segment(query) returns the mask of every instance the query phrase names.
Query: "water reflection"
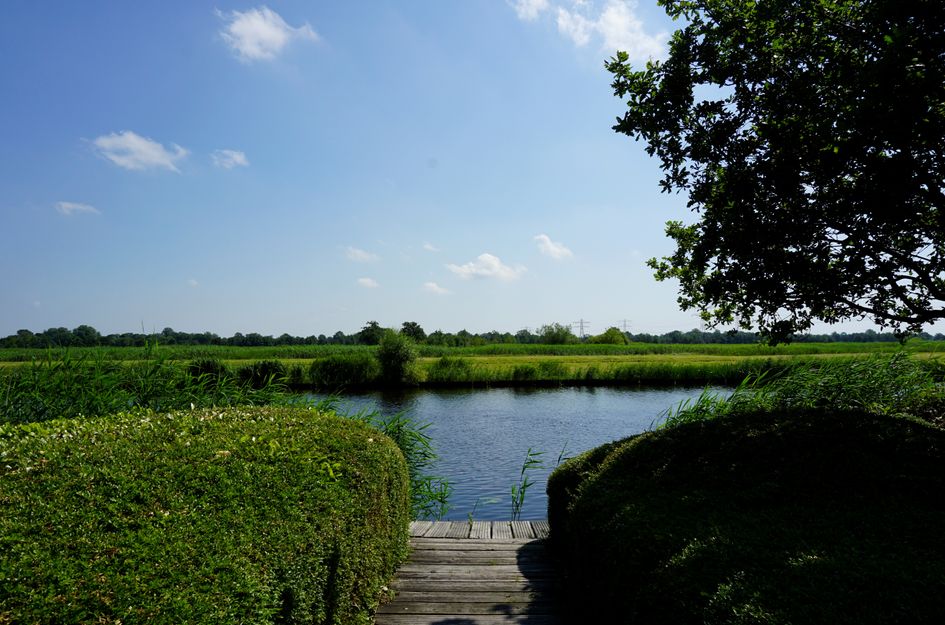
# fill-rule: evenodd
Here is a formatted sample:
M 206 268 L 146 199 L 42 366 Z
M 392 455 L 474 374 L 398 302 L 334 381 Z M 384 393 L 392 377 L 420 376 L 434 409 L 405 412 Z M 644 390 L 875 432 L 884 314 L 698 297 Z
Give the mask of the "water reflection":
M 547 517 L 546 479 L 562 451 L 569 457 L 601 444 L 654 428 L 665 409 L 701 394 L 703 388 L 639 389 L 588 387 L 522 388 L 415 390 L 345 395 L 339 406 L 343 411 L 376 410 L 385 416 L 407 410 L 417 421 L 431 423 L 428 429 L 440 458 L 433 472 L 450 480 L 454 488 L 447 519 L 465 519 L 475 507 L 475 518 L 482 520 L 508 519 L 511 511 L 511 486 L 518 482 L 522 466 L 529 448 L 543 452 L 544 468 L 529 473 L 535 483 L 527 492 L 521 515 L 523 519 L 542 519 Z

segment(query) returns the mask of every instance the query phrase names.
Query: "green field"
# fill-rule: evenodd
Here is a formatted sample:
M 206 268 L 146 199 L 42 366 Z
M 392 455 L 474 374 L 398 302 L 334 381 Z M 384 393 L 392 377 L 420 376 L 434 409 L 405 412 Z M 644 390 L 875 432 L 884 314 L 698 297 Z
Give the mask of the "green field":
M 904 351 L 921 360 L 938 359 L 944 344 L 930 341 L 912 340 L 903 345 L 896 343 L 802 343 L 772 347 L 758 344 L 633 344 L 624 346 L 583 344 L 565 345 L 542 345 L 506 344 L 453 348 L 419 345 L 415 371 L 415 383 L 421 386 L 459 386 L 577 384 L 595 385 L 678 384 L 736 384 L 747 376 L 769 371 L 777 372 L 797 364 L 815 362 L 820 359 L 852 359 L 880 353 L 888 354 Z M 334 391 L 379 386 L 375 373 L 368 372 L 350 379 L 333 374 L 331 383 L 320 383 L 317 367 L 329 361 L 342 361 L 356 368 L 372 360 L 377 348 L 368 346 L 294 346 L 276 347 L 186 346 L 159 346 L 147 348 L 73 348 L 66 350 L 0 349 L 0 368 L 16 368 L 28 363 L 53 363 L 66 359 L 98 363 L 107 362 L 133 366 L 156 360 L 169 364 L 178 363 L 182 366 L 197 359 L 219 360 L 229 371 L 237 373 L 263 361 L 276 361 L 284 367 L 287 383 L 294 388 L 317 388 Z
M 818 343 L 798 343 L 774 346 L 759 344 L 688 344 L 632 343 L 628 345 L 580 344 L 553 345 L 545 344 L 495 344 L 472 347 L 447 347 L 435 345 L 418 345 L 420 358 L 433 358 L 445 356 L 479 357 L 492 356 L 608 356 L 693 355 L 741 357 L 835 354 L 890 353 L 905 349 L 911 353 L 945 351 L 945 342 L 911 339 L 904 344 L 885 342 L 858 343 L 848 342 Z M 75 347 L 66 349 L 36 349 L 0 348 L 0 362 L 27 362 L 34 359 L 42 359 L 50 355 L 57 357 L 67 351 L 73 356 L 93 355 L 115 361 L 142 360 L 154 355 L 171 360 L 188 360 L 200 357 L 210 357 L 230 361 L 252 361 L 268 359 L 291 360 L 309 360 L 334 354 L 361 351 L 372 352 L 377 349 L 372 346 L 334 345 L 307 345 L 260 347 L 158 345 L 154 347 Z

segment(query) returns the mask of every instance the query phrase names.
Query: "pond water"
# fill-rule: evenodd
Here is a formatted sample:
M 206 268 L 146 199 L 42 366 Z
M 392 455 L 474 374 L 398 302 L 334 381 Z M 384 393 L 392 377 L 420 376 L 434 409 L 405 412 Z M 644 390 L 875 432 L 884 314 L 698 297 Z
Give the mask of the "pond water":
M 449 480 L 453 487 L 449 511 L 443 519 L 465 520 L 471 512 L 476 520 L 498 520 L 511 518 L 511 485 L 517 484 L 529 448 L 542 453 L 543 467 L 527 472 L 534 485 L 527 489 L 521 512 L 521 519 L 543 519 L 547 517 L 546 479 L 560 456 L 569 457 L 607 442 L 645 431 L 656 426 L 665 410 L 701 393 L 703 388 L 638 389 L 568 387 L 549 389 L 509 388 L 380 392 L 345 395 L 340 402 L 340 411 L 376 410 L 387 416 L 404 410 L 417 421 L 431 425 L 427 428 L 439 457 L 431 473 Z

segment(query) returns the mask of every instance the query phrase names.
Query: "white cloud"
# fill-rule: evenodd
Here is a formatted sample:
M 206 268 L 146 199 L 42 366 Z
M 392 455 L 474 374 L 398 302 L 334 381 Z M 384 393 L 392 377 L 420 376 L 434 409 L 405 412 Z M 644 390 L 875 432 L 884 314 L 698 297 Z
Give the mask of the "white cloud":
M 75 214 L 101 214 L 101 211 L 93 206 L 87 204 L 61 201 L 56 203 L 56 210 L 60 213 L 67 216 L 71 216 Z
M 243 63 L 259 60 L 272 60 L 294 39 L 305 39 L 317 42 L 319 38 L 308 22 L 299 27 L 290 27 L 280 15 L 264 5 L 244 12 L 234 11 L 227 14 L 217 11 L 217 14 L 228 23 L 220 35 Z
M 188 286 L 192 288 L 195 288 L 199 286 L 199 283 L 196 279 L 192 278 L 187 281 Z
M 559 242 L 554 242 L 546 234 L 540 234 L 534 237 L 534 240 L 538 241 L 538 246 L 542 254 L 558 260 L 573 256 L 572 251 L 563 244 Z
M 441 250 L 432 244 L 428 242 L 425 242 L 422 246 L 424 250 L 431 252 L 438 252 Z
M 579 47 L 586 45 L 590 40 L 591 33 L 596 25 L 579 13 L 574 13 L 562 8 L 558 8 L 557 17 L 557 25 L 560 32 L 568 37 Z
M 645 33 L 642 21 L 635 13 L 636 4 L 620 0 L 611 0 L 600 16 L 597 22 L 597 29 L 603 38 L 604 42 L 604 47 L 610 50 L 619 50 L 626 51 L 631 59 L 644 60 L 651 58 L 661 58 L 665 53 L 665 45 L 669 37 L 668 33 L 662 32 L 652 36 Z
M 380 286 L 378 282 L 370 277 L 364 277 L 357 280 L 358 285 L 365 288 L 377 288 Z
M 488 253 L 482 253 L 475 260 L 462 265 L 446 264 L 447 268 L 464 279 L 481 278 L 494 278 L 505 281 L 511 281 L 520 277 L 527 269 L 522 266 L 511 267 L 502 263 L 498 257 Z
M 249 162 L 244 152 L 235 150 L 223 149 L 217 149 L 211 155 L 211 160 L 215 166 L 226 169 L 231 169 L 238 166 L 249 167 Z
M 548 9 L 550 5 L 548 0 L 514 0 L 512 5 L 518 17 L 523 20 L 530 21 L 535 20 L 541 12 Z
M 571 9 L 557 7 L 556 18 L 558 31 L 579 47 L 585 46 L 594 38 L 600 38 L 602 48 L 610 52 L 618 50 L 626 51 L 632 61 L 638 62 L 664 57 L 669 34 L 665 31 L 652 35 L 648 34 L 641 19 L 636 12 L 637 3 L 633 0 L 608 0 L 600 10 L 587 1 L 573 2 Z
M 440 286 L 434 282 L 425 282 L 423 285 L 424 290 L 439 295 L 446 295 L 452 292 Z
M 379 260 L 380 256 L 355 247 L 349 246 L 345 248 L 345 254 L 348 259 L 357 262 L 373 262 Z
M 101 136 L 94 140 L 93 144 L 103 156 L 122 168 L 132 170 L 165 169 L 180 173 L 175 164 L 189 153 L 186 149 L 176 144 L 171 144 L 172 149 L 168 150 L 161 144 L 149 138 L 143 137 L 131 131 L 124 131 Z

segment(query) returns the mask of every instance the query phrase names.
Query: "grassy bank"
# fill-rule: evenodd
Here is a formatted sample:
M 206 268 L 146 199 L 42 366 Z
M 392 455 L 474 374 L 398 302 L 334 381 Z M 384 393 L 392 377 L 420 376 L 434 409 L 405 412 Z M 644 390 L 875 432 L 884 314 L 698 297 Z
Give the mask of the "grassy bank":
M 25 363 L 9 362 L 0 367 L 0 405 L 3 401 L 4 379 L 26 380 L 28 385 L 38 386 L 31 378 L 56 378 L 56 382 L 44 381 L 41 386 L 61 390 L 42 400 L 48 403 L 51 397 L 64 397 L 81 406 L 74 398 L 110 396 L 115 411 L 141 405 L 155 409 L 242 403 L 269 403 L 266 389 L 290 388 L 294 390 L 347 391 L 381 388 L 386 386 L 457 387 L 584 385 L 588 386 L 651 385 L 735 385 L 749 375 L 782 372 L 795 366 L 827 361 L 849 362 L 878 354 L 907 353 L 935 368 L 939 354 L 903 349 L 888 353 L 886 344 L 863 344 L 863 352 L 832 351 L 825 347 L 820 353 L 744 354 L 743 345 L 701 347 L 724 348 L 718 353 L 585 354 L 581 348 L 559 356 L 534 353 L 463 355 L 467 348 L 458 348 L 441 357 L 420 357 L 394 379 L 384 374 L 375 348 L 331 348 L 330 354 L 314 358 L 286 358 L 274 360 L 220 359 L 204 355 L 190 360 L 177 360 L 166 357 L 174 352 L 156 347 L 139 355 L 143 360 L 113 360 L 112 350 L 45 352 L 43 358 Z M 92 386 L 79 371 L 84 368 L 91 371 Z M 613 347 L 611 346 L 543 346 L 555 349 L 561 347 Z M 60 409 L 52 406 L 49 414 L 63 415 Z
M 791 370 L 760 383 L 746 383 L 729 397 L 706 396 L 672 410 L 663 428 L 599 447 L 564 463 L 549 478 L 549 515 L 553 542 L 569 573 L 568 587 L 583 618 L 600 622 L 821 624 L 850 623 L 937 623 L 945 620 L 945 597 L 931 589 L 945 587 L 945 562 L 934 556 L 945 549 L 941 527 L 945 519 L 945 431 L 940 427 L 944 394 L 937 375 L 911 358 L 896 356 L 848 362 L 825 361 Z
M 382 588 L 406 552 L 409 509 L 407 465 L 394 443 L 364 423 L 303 409 L 269 407 L 126 413 L 103 418 L 60 420 L 24 425 L 0 425 L 0 623 L 369 623 Z
M 155 409 L 226 403 L 267 403 L 266 397 L 253 397 L 266 387 L 283 386 L 296 390 L 347 391 L 396 386 L 448 387 L 595 385 L 673 385 L 736 384 L 749 375 L 786 370 L 794 365 L 829 360 L 848 361 L 878 354 L 909 353 L 932 365 L 940 355 L 936 352 L 917 351 L 937 344 L 913 342 L 906 348 L 879 343 L 861 344 L 807 344 L 775 348 L 740 345 L 648 345 L 643 353 L 620 353 L 624 346 L 594 345 L 539 346 L 519 345 L 448 349 L 443 356 L 421 356 L 394 380 L 383 374 L 376 348 L 328 346 L 317 358 L 300 357 L 254 360 L 239 357 L 271 355 L 274 348 L 221 348 L 212 352 L 227 356 L 224 360 L 203 352 L 191 353 L 192 359 L 176 359 L 185 355 L 176 348 L 154 347 L 142 352 L 136 348 L 46 351 L 41 358 L 27 362 L 7 361 L 0 365 L 0 372 L 39 371 L 41 376 L 58 367 L 69 373 L 60 376 L 64 397 L 82 397 L 88 387 L 75 372 L 77 363 L 96 372 L 93 378 L 120 377 L 127 396 L 114 395 L 116 410 L 141 405 Z M 201 404 L 200 396 L 213 395 L 213 403 Z M 430 352 L 428 347 L 419 346 L 416 353 Z M 507 353 L 491 353 L 508 346 Z M 102 397 L 100 389 L 91 394 Z
M 539 344 L 496 344 L 473 347 L 449 347 L 421 344 L 417 346 L 420 358 L 503 356 L 624 356 L 690 354 L 736 357 L 787 356 L 830 354 L 891 353 L 903 348 L 898 343 L 837 343 L 797 343 L 772 347 L 760 344 L 677 344 L 633 343 L 628 345 L 584 344 L 553 345 Z M 211 358 L 228 361 L 287 360 L 312 360 L 338 354 L 360 352 L 375 353 L 375 346 L 305 345 L 266 347 L 201 346 L 157 345 L 150 347 L 72 347 L 67 351 L 75 357 L 92 355 L 114 361 L 138 361 L 157 356 L 169 360 L 190 360 L 200 358 Z M 66 350 L 0 348 L 0 362 L 28 362 L 34 359 L 43 359 L 50 355 L 55 359 L 61 358 Z M 910 352 L 941 352 L 945 346 L 940 342 L 911 339 L 903 347 Z

